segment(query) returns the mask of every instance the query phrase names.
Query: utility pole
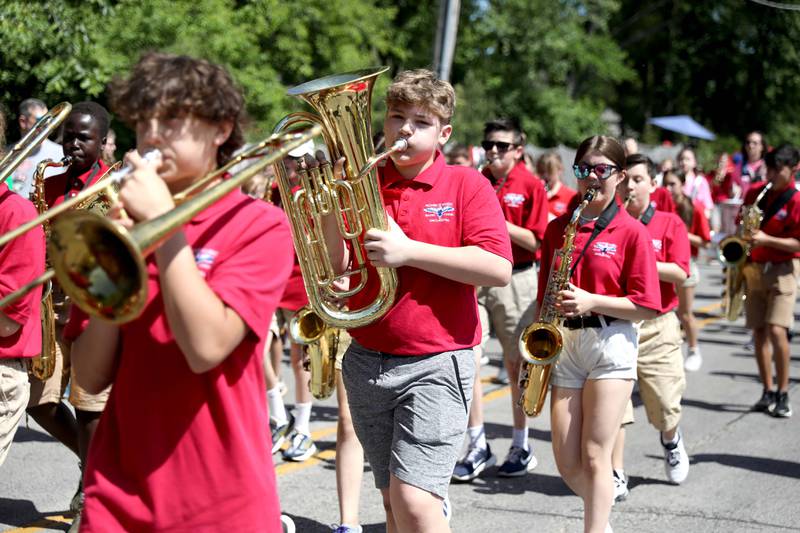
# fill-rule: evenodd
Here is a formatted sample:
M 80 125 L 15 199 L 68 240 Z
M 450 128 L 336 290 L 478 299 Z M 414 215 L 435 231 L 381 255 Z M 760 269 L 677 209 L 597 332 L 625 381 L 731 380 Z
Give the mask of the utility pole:
M 440 0 L 440 9 L 434 46 L 434 69 L 441 80 L 449 81 L 451 72 L 459 20 L 460 4 L 460 0 Z

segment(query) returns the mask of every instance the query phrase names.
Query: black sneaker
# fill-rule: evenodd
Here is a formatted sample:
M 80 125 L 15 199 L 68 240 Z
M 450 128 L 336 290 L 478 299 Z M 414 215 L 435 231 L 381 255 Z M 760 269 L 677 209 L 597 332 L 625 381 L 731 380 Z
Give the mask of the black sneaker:
M 770 412 L 775 417 L 784 418 L 788 418 L 792 416 L 792 411 L 788 396 L 788 392 L 778 392 L 776 401 L 773 408 Z
M 760 412 L 771 412 L 776 402 L 776 393 L 773 391 L 764 389 L 762 396 L 756 403 L 753 407 L 753 411 Z

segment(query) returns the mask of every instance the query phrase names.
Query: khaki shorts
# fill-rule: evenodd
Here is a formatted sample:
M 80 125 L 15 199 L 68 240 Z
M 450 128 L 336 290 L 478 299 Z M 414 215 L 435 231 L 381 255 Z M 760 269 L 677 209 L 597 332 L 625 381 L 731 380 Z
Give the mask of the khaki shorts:
M 700 278 L 699 268 L 698 267 L 695 259 L 691 257 L 690 262 L 690 273 L 686 280 L 682 281 L 682 287 L 687 288 L 695 287 L 699 284 Z
M 791 329 L 794 323 L 794 309 L 798 288 L 798 275 L 800 275 L 800 260 L 794 260 L 777 263 L 746 263 L 743 268 L 743 272 L 746 282 L 746 297 L 745 301 L 746 327 L 753 329 L 761 328 L 769 324 Z
M 344 356 L 352 341 L 352 339 L 347 330 L 341 328 L 339 338 L 339 343 L 335 361 L 335 368 L 338 372 L 342 370 L 342 363 Z
M 673 311 L 642 323 L 639 332 L 639 353 L 637 361 L 637 371 L 640 396 L 644 405 L 648 420 L 658 431 L 667 431 L 673 429 L 678 425 L 681 415 L 681 400 L 686 384 L 681 345 L 682 341 L 679 321 Z M 630 401 L 622 423 L 627 424 L 633 422 L 633 409 Z
M 28 403 L 29 389 L 29 384 L 27 368 L 29 364 L 15 357 L 14 359 L 0 359 L 0 466 L 3 464 L 9 450 L 19 423 Z
M 492 326 L 503 349 L 504 356 L 515 362 L 520 358 L 518 343 L 519 338 L 523 330 L 532 323 L 536 316 L 537 278 L 537 270 L 532 266 L 528 268 L 513 272 L 510 283 L 502 287 L 480 287 L 477 292 L 478 306 L 482 332 L 481 347 L 485 347 Z
M 616 320 L 602 327 L 576 329 L 562 328 L 563 346 L 561 353 L 554 366 L 551 380 L 553 385 L 568 388 L 581 389 L 587 379 L 613 379 L 636 380 L 636 373 L 638 346 L 636 329 L 630 321 Z

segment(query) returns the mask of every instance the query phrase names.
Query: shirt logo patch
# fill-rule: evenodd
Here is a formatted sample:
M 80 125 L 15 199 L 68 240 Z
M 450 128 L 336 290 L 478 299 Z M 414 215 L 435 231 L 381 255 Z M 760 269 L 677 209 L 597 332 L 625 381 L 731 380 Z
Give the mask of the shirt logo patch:
M 784 220 L 787 218 L 788 214 L 786 207 L 784 207 L 775 214 L 775 218 L 778 220 Z
M 207 273 L 209 272 L 219 252 L 217 250 L 206 248 L 203 248 L 195 250 L 195 262 L 203 277 L 205 278 Z
M 524 195 L 517 193 L 508 193 L 503 196 L 504 203 L 510 207 L 520 207 L 524 203 L 526 198 Z
M 652 243 L 654 248 L 656 252 L 661 252 L 663 245 L 662 240 L 658 239 L 652 239 Z
M 609 258 L 616 255 L 617 249 L 617 245 L 612 243 L 604 242 L 597 242 L 593 244 L 593 249 L 595 256 L 604 257 Z
M 455 209 L 453 206 L 452 202 L 443 202 L 445 203 L 427 204 L 423 209 L 425 216 L 430 222 L 438 223 L 439 222 L 449 222 L 449 219 L 455 217 Z

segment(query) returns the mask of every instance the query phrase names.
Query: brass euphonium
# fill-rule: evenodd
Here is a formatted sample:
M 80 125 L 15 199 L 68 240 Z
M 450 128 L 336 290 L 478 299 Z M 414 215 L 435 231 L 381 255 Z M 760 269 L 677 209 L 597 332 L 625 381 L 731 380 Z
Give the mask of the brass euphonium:
M 49 281 L 44 290 L 41 303 L 42 348 L 40 354 L 30 360 L 30 371 L 32 375 L 43 381 L 49 379 L 55 371 L 56 357 L 56 342 L 55 313 L 52 292 L 52 282 Z M 70 165 L 72 159 L 68 156 L 57 162 L 49 159 L 44 160 L 38 163 L 33 176 L 33 191 L 31 195 L 31 200 L 40 215 L 46 212 L 48 208 L 45 197 L 44 180 L 45 169 L 52 167 L 62 168 Z M 49 235 L 49 225 L 45 222 L 43 228 L 45 235 Z
M 85 210 L 70 211 L 54 220 L 51 225 L 51 237 L 48 243 L 48 254 L 57 278 L 64 292 L 71 297 L 73 303 L 89 314 L 116 323 L 123 323 L 138 317 L 147 301 L 147 273 L 144 258 L 199 213 L 222 198 L 294 149 L 321 133 L 321 128 L 317 126 L 301 133 L 271 136 L 224 166 L 199 180 L 204 186 L 219 178 L 241 159 L 259 157 L 258 162 L 187 199 L 185 195 L 175 199 L 178 204 L 176 208 L 152 220 L 136 225 L 130 230 L 96 213 Z
M 289 324 L 289 333 L 292 339 L 303 347 L 309 358 L 309 370 L 311 374 L 309 385 L 310 393 L 316 398 L 321 400 L 330 397 L 335 390 L 335 364 L 341 330 L 327 325 L 308 305 L 296 311 Z
M 519 339 L 519 349 L 524 362 L 520 377 L 520 388 L 522 392 L 519 403 L 527 416 L 538 416 L 542 410 L 547 394 L 552 367 L 560 353 L 563 345 L 563 337 L 560 329 L 562 317 L 556 308 L 559 292 L 567 288 L 568 284 L 578 225 L 580 215 L 594 197 L 595 189 L 589 189 L 584 196 L 581 203 L 573 212 L 569 223 L 566 228 L 565 237 L 562 247 L 554 253 L 542 303 L 536 322 L 526 327 Z
M 290 220 L 294 243 L 311 308 L 329 325 L 346 329 L 363 326 L 377 320 L 393 305 L 397 284 L 396 272 L 393 268 L 377 267 L 380 288 L 374 300 L 361 308 L 343 309 L 339 303 L 362 290 L 366 284 L 368 263 L 361 239 L 364 232 L 371 228 L 387 230 L 388 224 L 375 166 L 389 155 L 407 149 L 407 142 L 403 138 L 379 155 L 374 155 L 371 132 L 371 95 L 376 78 L 388 68 L 382 67 L 329 76 L 305 83 L 289 90 L 287 94 L 300 97 L 314 108 L 316 114 L 304 112 L 290 114 L 278 123 L 274 131 L 281 132 L 305 123 L 320 124 L 323 128 L 323 136 L 332 162 L 345 157 L 344 177 L 334 176 L 329 163 L 313 168 L 299 171 L 300 189 L 294 192 L 285 166 L 280 161 L 275 167 L 283 207 Z M 345 272 L 337 274 L 337 269 L 331 262 L 323 232 L 323 217 L 335 217 L 342 240 L 347 241 L 351 256 L 350 266 Z
M 726 280 L 722 305 L 727 320 L 734 321 L 739 317 L 743 307 L 745 296 L 745 283 L 743 273 L 743 267 L 751 251 L 751 237 L 759 229 L 765 213 L 757 206 L 772 187 L 772 183 L 768 182 L 761 191 L 753 204 L 742 206 L 740 213 L 740 223 L 736 234 L 724 238 L 719 244 L 719 258 L 726 270 Z
M 51 109 L 43 116 L 38 121 L 24 137 L 13 146 L 0 162 L 0 180 L 4 180 L 27 158 L 29 154 L 41 144 L 66 118 L 71 110 L 72 105 L 66 102 L 62 102 Z

